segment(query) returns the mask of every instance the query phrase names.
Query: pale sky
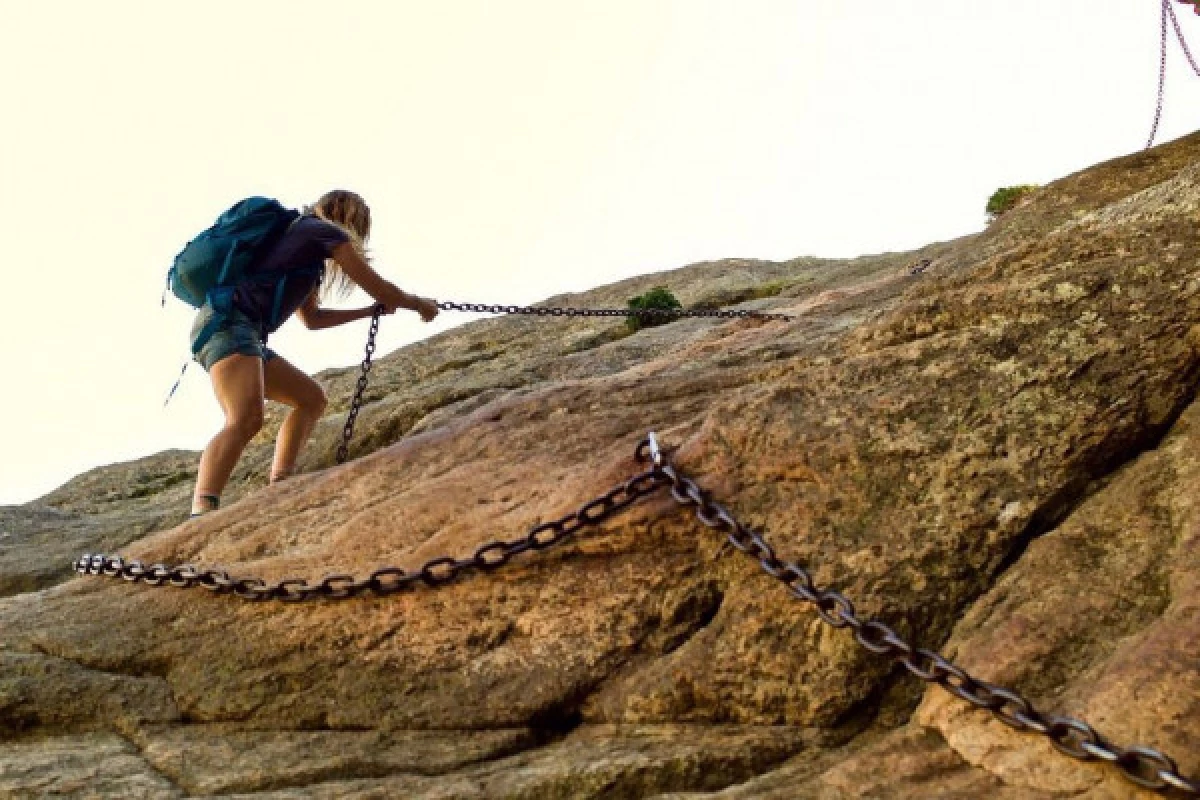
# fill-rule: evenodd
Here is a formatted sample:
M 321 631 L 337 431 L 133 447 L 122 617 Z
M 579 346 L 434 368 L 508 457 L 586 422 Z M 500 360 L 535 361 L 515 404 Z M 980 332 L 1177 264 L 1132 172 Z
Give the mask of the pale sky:
M 1000 185 L 1049 182 L 1095 163 L 1142 149 L 1151 125 L 1158 69 L 1159 0 L 876 0 L 604 0 L 461 0 L 129 2 L 0 0 L 0 227 L 9 252 L 0 317 L 4 457 L 0 462 L 0 504 L 28 502 L 89 468 L 176 448 L 201 449 L 222 422 L 205 373 L 195 364 L 165 411 L 162 401 L 187 357 L 191 310 L 172 296 L 160 307 L 166 269 L 184 243 L 245 194 L 265 194 L 297 207 L 333 187 L 358 190 L 373 207 L 375 266 L 404 289 L 440 299 L 522 304 L 644 273 L 717 258 L 847 257 L 916 247 L 981 230 L 987 197 Z M 360 362 L 367 323 L 311 333 L 293 319 L 271 340 L 272 346 L 308 372 Z M 1172 42 L 1160 143 L 1200 127 L 1200 83 Z M 475 318 L 445 313 L 431 326 L 399 313 L 382 321 L 379 354 Z M 1200 53 L 1200 17 L 1176 6 L 1194 52 Z

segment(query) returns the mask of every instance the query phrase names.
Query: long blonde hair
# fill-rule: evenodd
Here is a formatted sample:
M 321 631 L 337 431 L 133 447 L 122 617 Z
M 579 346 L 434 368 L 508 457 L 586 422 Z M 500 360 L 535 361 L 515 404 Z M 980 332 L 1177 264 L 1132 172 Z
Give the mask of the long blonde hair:
M 352 244 L 366 262 L 371 263 L 367 247 L 372 225 L 370 209 L 361 196 L 351 191 L 339 189 L 325 193 L 314 204 L 303 207 L 303 213 L 313 215 L 334 225 L 348 235 Z M 326 259 L 325 271 L 319 291 L 320 298 L 325 301 L 346 297 L 355 285 L 333 259 Z

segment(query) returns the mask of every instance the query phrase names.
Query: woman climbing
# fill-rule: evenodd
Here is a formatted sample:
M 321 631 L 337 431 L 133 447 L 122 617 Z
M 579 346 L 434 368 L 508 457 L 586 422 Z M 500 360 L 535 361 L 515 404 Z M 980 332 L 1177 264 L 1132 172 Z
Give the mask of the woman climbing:
M 325 393 L 317 383 L 266 346 L 266 337 L 295 312 L 310 331 L 328 328 L 372 316 L 377 306 L 388 315 L 401 308 L 416 311 L 426 323 L 439 313 L 435 301 L 408 294 L 380 276 L 368 263 L 365 247 L 371 228 L 370 210 L 359 194 L 335 189 L 304 210 L 256 260 L 254 275 L 278 275 L 280 280 L 243 282 L 232 290 L 229 308 L 218 317 L 209 303 L 199 310 L 191 331 L 196 360 L 208 371 L 226 424 L 207 445 L 201 457 L 192 504 L 192 517 L 216 509 L 230 476 L 246 445 L 262 428 L 265 397 L 290 406 L 278 435 L 269 481 L 274 483 L 291 475 L 298 456 L 326 406 Z M 355 284 L 379 304 L 352 310 L 322 310 L 317 300 L 347 295 Z

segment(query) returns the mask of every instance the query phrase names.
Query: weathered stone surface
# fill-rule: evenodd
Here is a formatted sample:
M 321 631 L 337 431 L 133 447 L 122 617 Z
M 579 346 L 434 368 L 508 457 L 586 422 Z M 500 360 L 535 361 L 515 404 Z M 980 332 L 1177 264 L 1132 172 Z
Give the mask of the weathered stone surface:
M 982 677 L 1027 692 L 1041 707 L 1087 718 L 1115 742 L 1163 747 L 1193 776 L 1200 771 L 1198 696 L 1196 391 L 1200 380 L 1200 134 L 1051 183 L 983 234 L 919 251 L 843 262 L 714 262 L 553 302 L 612 306 L 646 287 L 666 282 L 689 303 L 754 296 L 749 305 L 798 315 L 794 323 L 683 321 L 625 336 L 596 321 L 507 319 L 478 322 L 379 360 L 353 464 L 327 469 L 342 423 L 335 412 L 323 422 L 301 477 L 259 490 L 267 445 L 248 454 L 229 507 L 122 546 L 128 557 L 216 566 L 270 580 L 343 571 L 360 577 L 385 564 L 413 568 L 438 555 L 467 556 L 493 538 L 514 539 L 633 475 L 632 447 L 649 428 L 660 431 L 676 463 L 815 577 L 922 646 L 942 646 Z M 7 662 L 70 665 L 44 680 L 49 691 L 10 690 L 22 735 L 70 737 L 99 729 L 119 731 L 180 791 L 282 797 L 646 797 L 686 792 L 732 797 L 1134 797 L 1108 766 L 1070 762 L 1036 737 L 1021 736 L 906 678 L 832 628 L 663 493 L 568 543 L 435 590 L 300 605 L 248 604 L 226 596 L 91 578 L 74 580 L 0 599 L 0 650 Z M 97 510 L 85 506 L 106 479 L 102 470 L 28 508 L 44 538 L 57 514 L 98 539 L 123 509 L 184 502 L 178 456 L 169 456 L 160 491 Z M 111 679 L 120 706 L 80 704 L 51 690 L 63 679 L 89 692 Z M 36 535 L 19 535 L 0 564 L 30 579 Z M 344 408 L 355 371 L 324 374 L 335 408 Z M 435 745 L 449 732 L 463 732 L 461 750 Z M 920 257 L 933 262 L 920 278 L 906 268 Z
M 621 727 L 588 725 L 561 742 L 533 751 L 435 778 L 404 774 L 373 781 L 332 781 L 308 787 L 246 795 L 277 800 L 332 798 L 381 798 L 403 797 L 415 800 L 524 800 L 528 798 L 610 800 L 646 797 L 683 787 L 718 789 L 767 768 L 805 745 L 806 733 L 796 729 L 752 729 L 709 726 L 700 729 L 683 726 Z
M 500 731 L 303 731 L 241 730 L 220 725 L 186 725 L 160 729 L 143 729 L 135 738 L 147 762 L 190 794 L 205 796 L 334 782 L 343 777 L 382 777 L 394 774 L 440 775 L 452 772 L 477 761 L 497 759 L 535 745 L 531 732 L 522 730 Z
M 712 322 L 687 320 L 630 337 L 622 320 L 501 318 L 480 320 L 376 360 L 350 456 L 376 451 L 406 435 L 445 424 L 501 396 L 557 380 L 624 370 L 711 329 Z M 171 451 L 87 472 L 34 503 L 18 507 L 0 507 L 0 596 L 46 587 L 71 577 L 70 563 L 79 553 L 115 550 L 151 532 L 187 520 L 198 453 Z M 887 255 L 844 262 L 804 258 L 782 263 L 745 260 L 725 260 L 632 279 L 583 294 L 551 298 L 546 304 L 622 307 L 628 298 L 666 280 L 689 306 L 706 306 L 718 295 L 741 297 L 767 286 L 785 296 L 806 296 L 806 305 L 826 305 L 831 298 L 830 286 L 853 286 L 873 276 L 886 276 L 892 294 L 900 290 L 906 255 Z M 318 374 L 331 399 L 329 412 L 302 456 L 300 468 L 307 470 L 333 465 L 350 398 L 359 376 L 357 366 Z M 269 402 L 265 431 L 244 455 L 224 499 L 226 505 L 262 488 L 268 471 L 281 407 Z M 946 249 L 936 244 L 925 250 L 935 254 Z M 747 302 L 745 308 L 764 306 L 764 302 Z
M 169 451 L 128 463 L 91 470 L 37 501 L 23 506 L 0 506 L 0 597 L 40 589 L 60 582 L 71 575 L 70 563 L 82 552 L 115 550 L 152 532 L 186 520 L 197 466 L 197 454 L 180 451 Z
M 1163 443 L 1118 473 L 1059 528 L 1032 543 L 1019 560 L 961 621 L 949 643 L 962 665 L 993 680 L 1020 686 L 1041 709 L 1082 717 L 1121 744 L 1142 743 L 1173 754 L 1186 774 L 1200 773 L 1200 551 L 1200 405 L 1192 405 Z M 966 712 L 943 693 L 928 695 L 917 717 L 923 724 L 934 726 L 970 762 L 984 766 L 1011 785 L 1072 792 L 1117 790 L 1113 776 L 1081 765 L 1056 763 L 1050 744 L 1021 736 L 997 722 Z
M 966 763 L 935 733 L 915 728 L 907 728 L 886 736 L 864 735 L 850 745 L 815 755 L 803 752 L 768 774 L 716 793 L 670 793 L 655 796 L 655 800 L 696 800 L 701 797 L 731 800 L 847 800 L 851 798 L 871 798 L 875 800 L 946 800 L 975 797 L 1003 800 L 1051 800 L 1065 795 L 1008 787 L 995 777 Z
M 29 730 L 87 730 L 104 727 L 120 730 L 129 730 L 143 723 L 173 721 L 179 717 L 166 681 L 157 676 L 115 674 L 85 668 L 65 660 L 37 653 L 6 652 L 0 649 L 0 733 L 9 735 Z
M 12 743 L 0 743 L 0 796 L 17 800 L 40 800 L 47 797 L 64 798 L 129 798 L 133 800 L 171 800 L 185 796 L 150 767 L 134 748 L 118 736 L 97 733 Z

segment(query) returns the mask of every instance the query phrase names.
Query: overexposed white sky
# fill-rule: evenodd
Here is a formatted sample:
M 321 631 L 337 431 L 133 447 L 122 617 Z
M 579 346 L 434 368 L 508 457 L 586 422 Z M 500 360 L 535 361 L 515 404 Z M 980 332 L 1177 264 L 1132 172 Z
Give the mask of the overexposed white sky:
M 0 0 L 0 229 L 7 251 L 0 305 L 1 424 L 0 503 L 25 503 L 89 468 L 173 448 L 201 449 L 222 422 L 204 371 L 194 364 L 169 407 L 161 405 L 188 354 L 189 309 L 170 295 L 160 308 L 166 270 L 180 246 L 241 196 L 264 193 L 297 207 L 332 187 L 358 190 L 373 207 L 375 265 L 404 289 L 440 299 L 521 304 L 639 274 L 717 258 L 845 257 L 911 248 L 980 230 L 989 193 L 1001 185 L 1045 182 L 1142 147 L 1151 127 L 1158 68 L 1159 0 L 887 0 L 607 0 L 603 2 L 430 0 L 209 0 L 199 3 Z M 272 338 L 272 346 L 308 372 L 360 362 L 367 323 L 312 333 L 293 320 Z M 1160 143 L 1200 126 L 1200 83 L 1172 41 Z M 381 323 L 380 354 L 474 317 L 447 313 L 431 326 L 400 313 Z M 1184 32 L 1200 54 L 1200 17 L 1177 5 Z

